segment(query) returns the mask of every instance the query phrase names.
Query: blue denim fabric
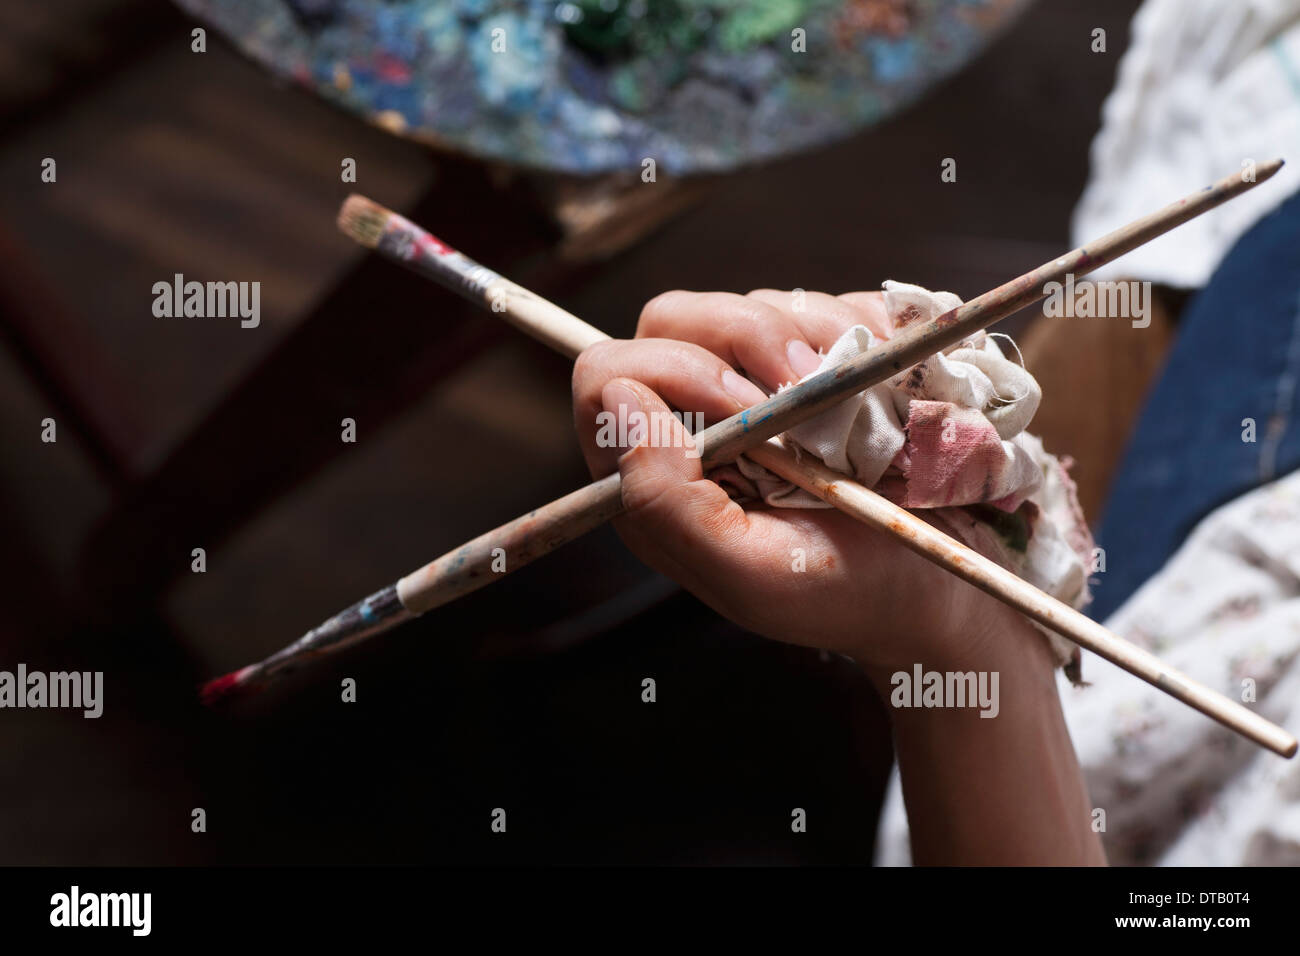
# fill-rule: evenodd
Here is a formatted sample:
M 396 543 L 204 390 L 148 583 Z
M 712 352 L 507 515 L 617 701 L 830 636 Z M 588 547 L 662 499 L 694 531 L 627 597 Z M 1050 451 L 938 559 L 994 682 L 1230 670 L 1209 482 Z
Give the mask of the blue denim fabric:
M 1105 554 L 1105 571 L 1096 575 L 1095 601 L 1087 612 L 1103 620 L 1164 564 L 1199 520 L 1223 503 L 1300 466 L 1300 410 L 1297 406 L 1297 386 L 1300 381 L 1300 192 L 1241 236 L 1204 288 L 1189 302 L 1166 364 L 1148 398 L 1109 495 L 1097 539 Z M 1255 442 L 1243 441 L 1247 418 L 1255 422 Z

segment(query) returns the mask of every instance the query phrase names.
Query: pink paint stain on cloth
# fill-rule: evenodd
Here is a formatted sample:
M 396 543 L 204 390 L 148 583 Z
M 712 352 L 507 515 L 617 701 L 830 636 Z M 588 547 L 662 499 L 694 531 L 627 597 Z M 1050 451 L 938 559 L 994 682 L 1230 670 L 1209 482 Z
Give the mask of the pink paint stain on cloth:
M 903 496 L 896 502 L 910 509 L 987 503 L 1007 512 L 1015 512 L 1026 498 L 1036 479 L 1034 462 L 1016 446 L 1009 452 L 996 430 L 980 411 L 942 402 L 914 400 L 910 403 L 902 467 L 906 480 L 903 484 Z
M 1091 597 L 1087 586 L 1094 546 L 1065 463 L 1045 451 L 1040 440 L 1025 431 L 1037 409 L 1042 391 L 1027 370 L 1004 355 L 996 341 L 1006 336 L 979 332 L 943 353 L 939 353 L 784 433 L 782 442 L 816 458 L 908 509 L 923 510 L 940 519 L 959 540 L 1071 606 L 1081 609 Z M 955 295 L 889 281 L 884 283 L 885 305 L 895 330 L 915 321 L 930 320 L 961 304 Z M 826 508 L 825 502 L 742 457 L 736 468 L 748 485 L 745 492 L 779 508 Z M 835 366 L 881 341 L 860 325 L 846 332 L 827 352 L 818 371 Z M 1058 659 L 1076 678 L 1080 653 L 1073 643 L 1043 630 Z

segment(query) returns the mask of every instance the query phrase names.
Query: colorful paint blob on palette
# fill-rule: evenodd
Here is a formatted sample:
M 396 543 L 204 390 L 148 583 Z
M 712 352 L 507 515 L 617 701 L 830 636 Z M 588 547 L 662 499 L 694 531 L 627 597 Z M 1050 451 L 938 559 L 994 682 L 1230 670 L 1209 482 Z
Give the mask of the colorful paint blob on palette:
M 775 0 L 544 0 L 528 3 L 499 0 L 175 0 L 180 6 L 227 35 L 245 52 L 274 71 L 395 132 L 512 164 L 578 173 L 638 170 L 646 157 L 667 173 L 716 172 L 816 146 L 886 118 L 974 56 L 1027 4 L 1026 0 Z

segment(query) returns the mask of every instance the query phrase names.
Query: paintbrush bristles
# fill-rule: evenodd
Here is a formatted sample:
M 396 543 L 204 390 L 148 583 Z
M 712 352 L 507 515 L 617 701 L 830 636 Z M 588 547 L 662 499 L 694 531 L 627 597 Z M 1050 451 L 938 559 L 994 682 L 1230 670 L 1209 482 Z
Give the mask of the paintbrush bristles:
M 201 687 L 200 696 L 205 705 L 212 706 L 224 699 L 252 690 L 268 680 L 293 670 L 305 659 L 327 653 L 389 628 L 414 616 L 401 602 L 396 585 L 389 585 L 340 612 L 308 632 L 299 640 L 264 660 L 210 681 Z
M 338 227 L 347 236 L 362 245 L 372 249 L 377 247 L 389 220 L 393 213 L 384 207 L 359 194 L 353 194 L 346 199 L 340 210 L 337 220 Z
M 206 706 L 214 706 L 222 701 L 248 691 L 253 687 L 252 682 L 259 665 L 249 665 L 240 669 L 209 681 L 200 688 L 200 700 Z

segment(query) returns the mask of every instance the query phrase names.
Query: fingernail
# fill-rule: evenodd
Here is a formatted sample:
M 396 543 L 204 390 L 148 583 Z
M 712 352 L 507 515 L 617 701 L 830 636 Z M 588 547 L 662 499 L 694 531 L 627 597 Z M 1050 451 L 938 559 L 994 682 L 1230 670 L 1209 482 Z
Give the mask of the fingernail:
M 625 417 L 641 412 L 641 403 L 638 395 L 628 387 L 618 382 L 610 382 L 604 386 L 601 397 L 604 410 Z
M 612 423 L 616 437 L 610 436 L 613 446 L 626 450 L 639 446 L 644 440 L 645 435 L 644 418 L 640 397 L 630 387 L 618 382 L 609 382 L 602 388 L 601 399 L 604 410 L 603 415 L 613 417 L 613 422 L 602 422 L 599 415 L 596 423 L 603 429 Z M 598 434 L 598 445 L 601 440 Z
M 809 345 L 801 340 L 791 340 L 787 346 L 787 357 L 792 370 L 801 378 L 814 372 L 820 367 L 821 358 Z
M 766 400 L 768 396 L 757 386 L 730 369 L 726 369 L 721 377 L 724 389 L 746 408 Z

